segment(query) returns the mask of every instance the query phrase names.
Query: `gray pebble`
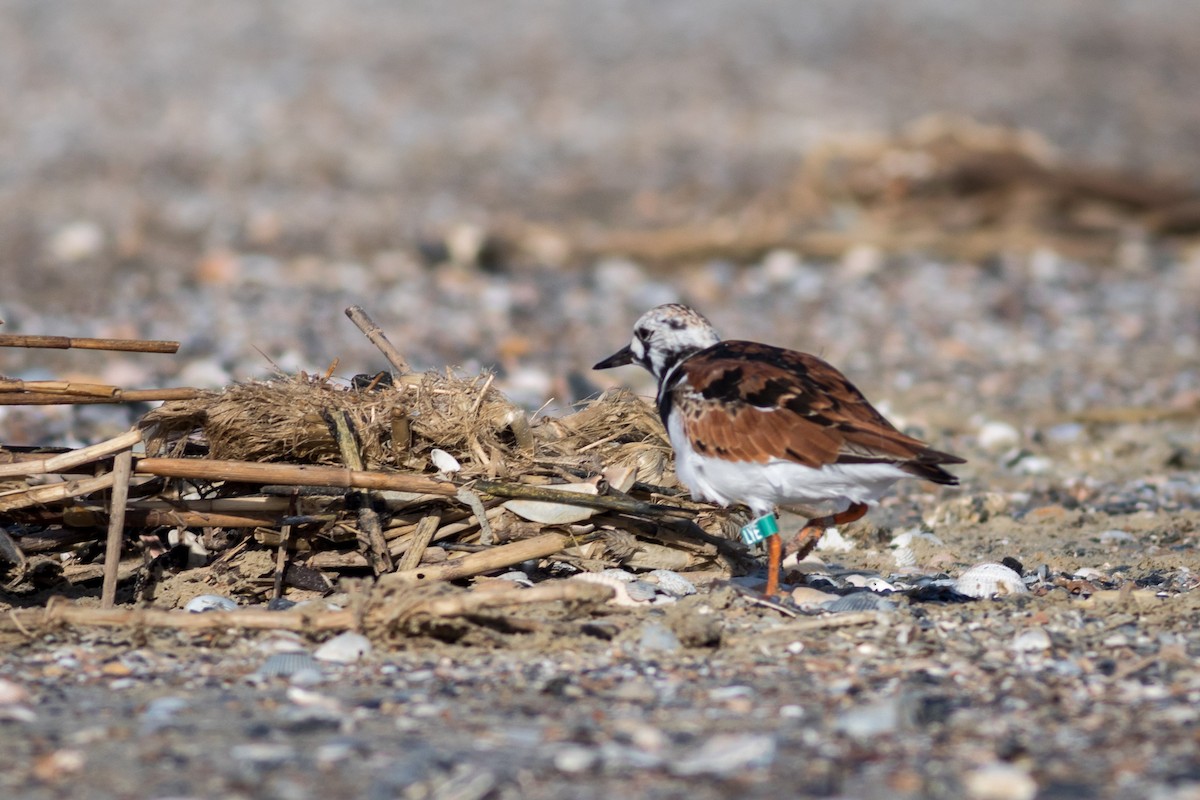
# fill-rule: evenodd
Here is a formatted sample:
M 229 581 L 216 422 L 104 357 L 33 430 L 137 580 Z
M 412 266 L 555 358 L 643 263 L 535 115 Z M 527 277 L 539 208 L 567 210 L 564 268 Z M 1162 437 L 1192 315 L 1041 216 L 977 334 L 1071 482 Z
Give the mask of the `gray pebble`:
M 642 626 L 638 644 L 640 650 L 650 653 L 674 653 L 680 650 L 682 646 L 676 634 L 660 622 L 649 622 Z

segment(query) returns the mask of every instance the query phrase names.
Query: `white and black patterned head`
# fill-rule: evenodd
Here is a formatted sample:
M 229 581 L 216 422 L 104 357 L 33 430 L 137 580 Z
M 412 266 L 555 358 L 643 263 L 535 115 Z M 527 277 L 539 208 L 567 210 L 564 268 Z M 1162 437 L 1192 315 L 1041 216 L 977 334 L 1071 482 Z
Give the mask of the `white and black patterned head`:
M 605 369 L 628 364 L 637 364 L 648 370 L 656 379 L 661 380 L 676 365 L 686 358 L 719 342 L 720 338 L 708 320 L 691 308 L 680 304 L 666 304 L 654 308 L 644 314 L 634 326 L 634 334 L 630 344 L 595 365 L 593 369 Z

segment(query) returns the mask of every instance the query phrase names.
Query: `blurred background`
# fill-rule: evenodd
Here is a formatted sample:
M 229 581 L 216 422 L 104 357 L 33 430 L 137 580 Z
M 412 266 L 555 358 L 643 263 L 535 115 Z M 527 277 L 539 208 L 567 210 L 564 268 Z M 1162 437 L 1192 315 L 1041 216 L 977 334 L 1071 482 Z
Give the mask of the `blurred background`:
M 1061 414 L 1120 404 L 1190 409 L 1199 396 L 1200 101 L 1200 4 L 1186 0 L 823 2 L 407 2 L 42 2 L 13 0 L 0 16 L 0 252 L 2 333 L 180 339 L 179 356 L 2 350 L 0 373 L 25 379 L 83 377 L 129 388 L 208 386 L 300 369 L 346 376 L 387 366 L 342 312 L 361 303 L 417 368 L 498 369 L 498 385 L 527 406 L 558 408 L 618 382 L 649 391 L 648 375 L 590 372 L 590 364 L 626 343 L 635 317 L 654 304 L 684 299 L 708 314 L 728 338 L 756 338 L 825 355 L 896 414 L 951 427 L 966 414 Z M 127 424 L 89 408 L 61 410 L 61 436 L 87 422 Z M 21 444 L 23 411 L 8 411 L 6 437 Z

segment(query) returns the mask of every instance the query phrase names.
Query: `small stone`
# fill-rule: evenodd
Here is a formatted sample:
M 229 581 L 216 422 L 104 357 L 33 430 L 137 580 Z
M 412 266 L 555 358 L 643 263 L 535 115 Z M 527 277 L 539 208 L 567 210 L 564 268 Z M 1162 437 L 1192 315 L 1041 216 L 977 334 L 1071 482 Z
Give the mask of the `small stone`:
M 977 434 L 977 442 L 982 449 L 991 452 L 1001 452 L 1017 446 L 1021 440 L 1021 435 L 1018 429 L 1011 424 L 999 421 L 989 421 L 982 425 Z
M 1033 800 L 1039 790 L 1036 781 L 1024 770 L 1012 765 L 997 762 L 973 770 L 963 776 L 963 787 L 968 800 Z
M 572 774 L 577 774 L 590 770 L 598 761 L 599 753 L 581 746 L 567 746 L 556 752 L 553 758 L 554 767 L 561 772 Z
M 30 697 L 28 691 L 21 685 L 6 679 L 0 677 L 0 705 L 12 705 L 25 703 L 29 701 Z
M 1024 630 L 1018 633 L 1014 638 L 1011 645 L 1012 649 L 1018 652 L 1037 652 L 1049 650 L 1053 644 L 1049 635 L 1041 626 Z
M 1111 544 L 1119 544 L 1130 543 L 1136 541 L 1136 537 L 1126 531 L 1118 529 L 1105 530 L 1100 534 L 1099 538 L 1102 543 Z
M 204 594 L 192 598 L 184 607 L 185 612 L 200 613 L 214 611 L 232 611 L 238 609 L 238 604 L 231 599 L 222 596 L 210 594 Z
M 809 606 L 816 606 L 839 599 L 839 596 L 831 593 L 822 591 L 808 587 L 798 587 L 793 590 L 791 595 L 793 602 L 802 607 Z
M 371 652 L 372 648 L 370 641 L 363 635 L 352 632 L 345 632 L 325 642 L 312 654 L 316 660 L 334 663 L 347 664 L 355 663 Z
M 897 699 L 890 699 L 877 702 L 849 709 L 838 716 L 833 725 L 834 730 L 856 739 L 864 740 L 890 733 L 899 726 L 899 711 Z
M 658 622 L 649 622 L 642 626 L 641 633 L 639 637 L 638 646 L 641 651 L 648 653 L 675 653 L 682 649 L 682 645 L 675 633 L 669 628 Z

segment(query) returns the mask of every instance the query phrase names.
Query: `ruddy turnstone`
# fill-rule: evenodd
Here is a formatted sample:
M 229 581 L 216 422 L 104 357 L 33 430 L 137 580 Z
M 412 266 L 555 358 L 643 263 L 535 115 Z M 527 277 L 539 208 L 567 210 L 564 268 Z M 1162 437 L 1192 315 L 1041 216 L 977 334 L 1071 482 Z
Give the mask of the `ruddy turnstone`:
M 858 520 L 895 481 L 910 476 L 952 486 L 959 480 L 940 465 L 964 463 L 964 459 L 935 449 L 901 432 L 882 416 L 852 383 L 833 366 L 812 355 L 749 341 L 722 341 L 706 318 L 685 305 L 669 304 L 649 310 L 636 322 L 631 343 L 593 367 L 600 370 L 634 363 L 647 369 L 658 381 L 657 406 L 675 452 L 677 475 L 695 499 L 728 505 L 742 503 L 768 524 L 758 526 L 768 543 L 767 595 L 777 594 L 782 548 L 779 535 L 772 535 L 775 507 L 811 507 L 832 502 L 837 512 L 810 520 L 798 536 L 801 557 L 811 550 L 826 528 Z

